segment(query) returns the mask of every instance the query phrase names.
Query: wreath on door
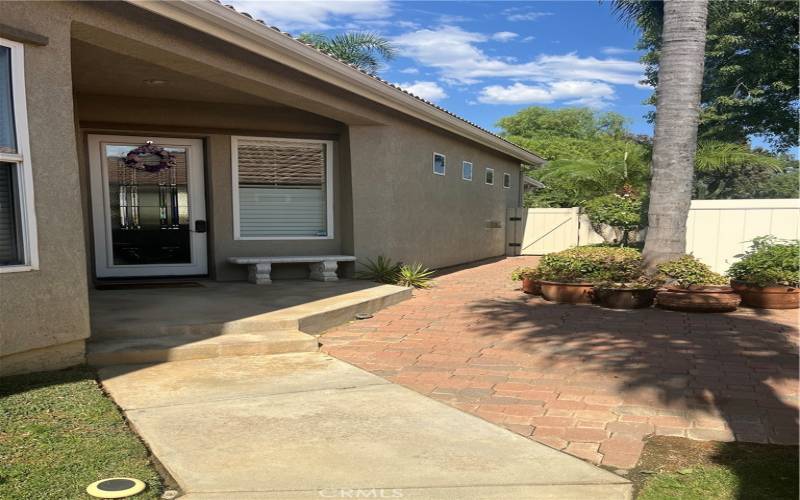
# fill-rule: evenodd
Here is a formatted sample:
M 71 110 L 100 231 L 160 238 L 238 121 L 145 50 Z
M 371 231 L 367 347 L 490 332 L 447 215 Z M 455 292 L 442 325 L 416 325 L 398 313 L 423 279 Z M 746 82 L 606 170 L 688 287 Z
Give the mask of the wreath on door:
M 167 151 L 162 147 L 155 145 L 151 140 L 144 145 L 136 148 L 130 151 L 126 156 L 124 161 L 124 165 L 129 168 L 154 173 L 160 172 L 176 166 L 177 164 L 176 157 Z

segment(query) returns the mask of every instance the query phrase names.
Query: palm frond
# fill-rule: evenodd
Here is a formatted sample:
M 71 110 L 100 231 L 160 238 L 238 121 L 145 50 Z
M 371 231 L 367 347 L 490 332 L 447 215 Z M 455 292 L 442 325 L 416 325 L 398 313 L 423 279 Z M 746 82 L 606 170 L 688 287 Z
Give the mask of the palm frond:
M 747 145 L 714 141 L 703 141 L 698 146 L 695 159 L 695 167 L 698 172 L 715 172 L 737 167 L 752 166 L 762 167 L 776 173 L 783 172 L 784 163 L 776 157 L 750 149 Z
M 332 38 L 322 34 L 314 33 L 304 33 L 297 37 L 302 42 L 310 44 L 316 48 L 371 74 L 375 74 L 381 67 L 381 62 L 393 59 L 397 52 L 394 46 L 386 39 L 377 34 L 368 32 L 354 32 L 336 35 Z
M 640 28 L 649 27 L 659 31 L 663 21 L 664 9 L 663 1 L 655 0 L 612 0 L 612 11 L 618 18 L 618 19 L 629 27 L 634 27 L 639 26 Z

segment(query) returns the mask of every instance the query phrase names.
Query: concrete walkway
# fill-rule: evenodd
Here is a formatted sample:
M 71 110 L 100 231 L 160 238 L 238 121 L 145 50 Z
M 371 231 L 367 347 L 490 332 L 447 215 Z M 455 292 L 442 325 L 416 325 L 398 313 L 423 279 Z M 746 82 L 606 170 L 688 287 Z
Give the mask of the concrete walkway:
M 183 490 L 188 500 L 324 498 L 513 499 L 629 499 L 632 486 L 624 479 L 579 460 L 318 352 L 181 361 L 152 365 L 111 366 L 100 370 L 102 384 L 124 411 L 129 421 Z

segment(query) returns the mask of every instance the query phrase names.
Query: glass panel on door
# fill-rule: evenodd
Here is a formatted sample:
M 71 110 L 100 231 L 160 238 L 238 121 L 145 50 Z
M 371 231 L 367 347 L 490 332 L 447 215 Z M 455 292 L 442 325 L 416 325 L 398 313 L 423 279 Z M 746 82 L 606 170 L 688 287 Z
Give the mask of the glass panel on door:
M 140 154 L 136 156 L 138 163 L 126 161 L 130 152 L 142 145 L 138 144 L 125 145 L 104 144 L 103 153 L 107 168 L 113 260 L 114 266 L 191 263 L 190 210 L 187 177 L 187 147 L 164 147 L 161 154 Z

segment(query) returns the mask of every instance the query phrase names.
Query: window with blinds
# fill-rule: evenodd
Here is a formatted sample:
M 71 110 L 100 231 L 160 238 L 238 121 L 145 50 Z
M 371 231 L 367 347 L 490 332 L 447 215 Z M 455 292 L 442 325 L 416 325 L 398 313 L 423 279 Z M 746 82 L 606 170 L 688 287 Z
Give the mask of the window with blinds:
M 235 189 L 238 200 L 237 214 L 238 218 L 238 239 L 249 239 L 327 238 L 332 236 L 331 217 L 332 198 L 330 177 L 331 171 L 330 142 L 319 141 L 258 138 L 233 138 L 234 153 Z

